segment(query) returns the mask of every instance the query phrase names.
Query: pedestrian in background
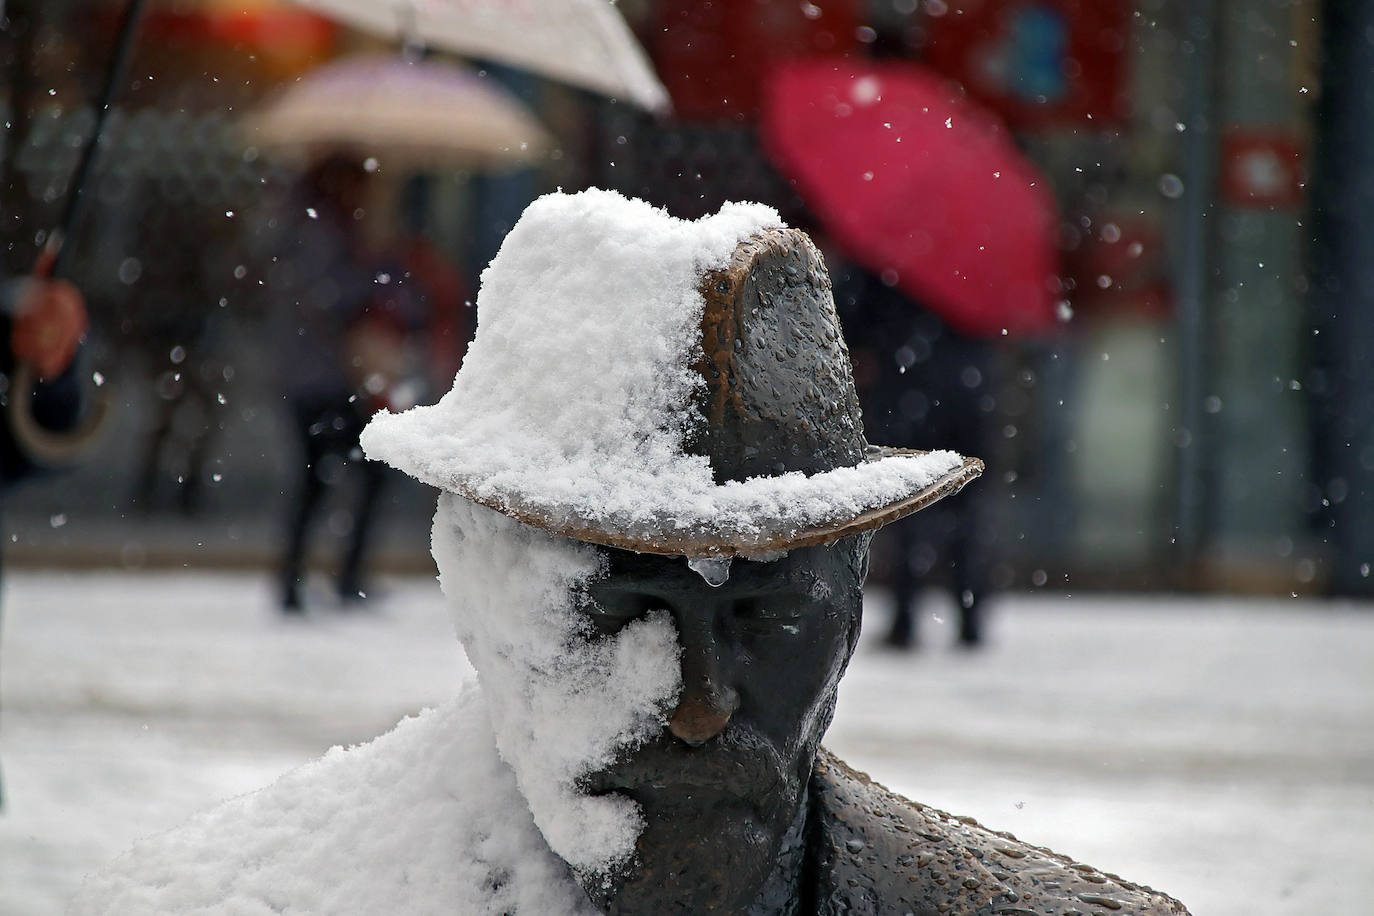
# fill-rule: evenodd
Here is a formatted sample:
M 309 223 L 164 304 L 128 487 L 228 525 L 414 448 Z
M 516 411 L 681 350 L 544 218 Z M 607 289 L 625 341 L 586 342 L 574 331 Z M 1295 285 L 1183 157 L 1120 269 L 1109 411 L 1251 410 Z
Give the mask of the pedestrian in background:
M 949 448 L 963 455 L 991 456 L 996 403 L 991 377 L 993 364 L 992 343 L 958 333 L 932 312 L 868 271 L 837 258 L 830 261 L 834 295 L 849 346 L 868 438 L 901 447 L 923 449 Z M 950 591 L 959 609 L 958 643 L 968 648 L 980 644 L 983 634 L 981 603 L 988 593 L 988 553 L 995 534 L 984 521 L 979 488 L 973 487 L 958 500 L 942 501 L 920 514 L 891 525 L 894 613 L 884 642 L 899 649 L 917 644 L 917 609 L 923 582 L 934 580 Z
M 268 284 L 275 320 L 281 384 L 289 424 L 299 449 L 296 488 L 288 509 L 286 541 L 281 570 L 281 607 L 289 615 L 303 612 L 302 582 L 311 530 L 327 490 L 351 477 L 355 488 L 350 527 L 334 584 L 340 601 L 348 605 L 366 597 L 364 576 L 371 526 L 387 469 L 364 458 L 357 440 L 366 421 L 379 409 L 403 409 L 419 400 L 411 363 L 410 342 L 425 322 L 417 291 L 409 281 L 403 256 L 363 230 L 372 196 L 373 177 L 361 157 L 336 152 L 315 163 L 305 174 L 273 228 Z
M 990 374 L 997 342 L 1047 332 L 1057 326 L 1053 295 L 1057 272 L 1055 203 L 1042 175 L 1017 147 L 1006 127 L 939 74 L 910 60 L 863 60 L 815 57 L 780 64 L 765 82 L 760 132 L 763 149 L 808 212 L 805 224 L 826 252 L 847 340 L 851 349 L 866 425 L 897 446 L 946 448 L 992 460 L 989 428 L 997 402 Z M 916 640 L 913 605 L 920 578 L 933 572 L 943 553 L 961 615 L 959 642 L 968 647 L 983 639 L 980 602 L 987 592 L 988 564 L 985 555 L 994 533 L 976 506 L 990 486 L 984 482 L 949 511 L 924 513 L 921 520 L 892 526 L 899 541 L 893 579 L 898 609 L 887 642 L 906 647 Z

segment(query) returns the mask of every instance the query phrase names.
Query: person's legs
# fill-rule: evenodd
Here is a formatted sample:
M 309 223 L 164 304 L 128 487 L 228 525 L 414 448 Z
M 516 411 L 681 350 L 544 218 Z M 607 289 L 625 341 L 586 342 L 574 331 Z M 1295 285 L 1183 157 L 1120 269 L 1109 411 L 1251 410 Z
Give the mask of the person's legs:
M 385 478 L 386 468 L 380 463 L 369 461 L 359 455 L 349 458 L 349 464 L 355 469 L 360 479 L 349 546 L 345 555 L 338 582 L 339 595 L 343 601 L 351 601 L 364 597 L 363 567 L 370 538 L 370 531 L 378 500 Z
M 206 468 L 216 428 L 215 412 L 216 400 L 215 393 L 197 370 L 191 370 L 188 374 L 188 386 L 183 409 L 195 411 L 196 419 L 186 445 L 186 471 L 181 496 L 181 507 L 183 514 L 190 516 L 197 514 L 201 507 L 206 485 Z
M 301 447 L 301 462 L 296 493 L 288 515 L 288 528 L 281 575 L 283 612 L 300 613 L 303 609 L 300 591 L 310 524 L 323 493 L 323 482 L 319 474 L 320 464 L 325 454 L 325 439 L 315 428 L 318 424 L 317 412 L 297 406 L 292 414 Z
M 994 465 L 996 440 L 997 361 L 992 347 L 984 342 L 951 337 L 945 354 L 949 357 L 947 376 L 951 383 L 942 395 L 947 408 L 941 416 L 943 441 L 961 454 L 981 456 L 990 467 Z M 951 573 L 951 589 L 959 611 L 958 644 L 965 648 L 980 645 L 983 638 L 983 610 L 979 603 L 986 598 L 988 589 L 988 554 L 991 532 L 986 526 L 984 501 L 989 484 L 973 487 L 943 508 L 949 513 L 949 527 L 946 541 Z
M 151 512 L 157 491 L 162 453 L 171 435 L 174 418 L 179 400 L 163 400 L 158 403 L 156 424 L 144 443 L 139 464 L 139 472 L 132 500 L 137 511 L 146 514 Z
M 960 500 L 950 502 L 947 508 L 951 523 L 947 543 L 951 569 L 951 586 L 959 611 L 958 643 L 965 647 L 978 646 L 983 640 L 983 609 L 980 604 L 987 596 L 989 589 L 989 565 L 988 558 L 995 532 L 988 524 L 985 516 L 987 487 L 960 495 Z M 985 427 L 979 428 L 968 422 L 969 428 L 961 430 L 956 438 L 970 454 L 982 455 L 991 460 L 991 443 Z
M 985 590 L 980 573 L 982 567 L 978 532 L 972 520 L 975 514 L 966 507 L 964 511 L 960 512 L 950 542 L 953 592 L 959 608 L 958 644 L 967 647 L 978 646 L 982 641 L 982 614 L 979 604 Z
M 916 529 L 912 519 L 906 519 L 891 526 L 892 538 L 895 543 L 892 564 L 893 600 L 894 604 L 892 621 L 884 642 L 890 646 L 903 649 L 913 647 L 917 641 L 917 632 L 914 606 L 920 583 L 913 567 Z

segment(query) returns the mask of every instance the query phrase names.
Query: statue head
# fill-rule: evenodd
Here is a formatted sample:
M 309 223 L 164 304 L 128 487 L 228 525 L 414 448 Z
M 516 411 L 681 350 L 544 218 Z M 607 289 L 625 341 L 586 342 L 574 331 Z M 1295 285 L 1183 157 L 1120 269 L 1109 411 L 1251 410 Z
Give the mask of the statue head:
M 648 613 L 664 608 L 672 617 L 680 647 L 681 690 L 667 712 L 666 725 L 650 740 L 581 780 L 582 787 L 593 794 L 616 793 L 637 802 L 645 820 L 632 865 L 586 887 L 603 911 L 618 913 L 662 912 L 668 899 L 690 912 L 741 911 L 757 899 L 774 876 L 774 891 L 784 899 L 793 895 L 792 878 L 800 861 L 804 793 L 819 744 L 832 716 L 838 683 L 857 641 L 869 536 L 866 532 L 828 544 L 799 547 L 771 561 L 734 560 L 724 581 L 714 585 L 680 558 L 607 549 L 607 572 L 588 587 L 582 609 L 598 631 L 610 634 Z M 778 868 L 778 858 L 790 847 L 795 857 Z
M 778 227 L 772 210 L 736 206 L 691 224 L 605 191 L 543 197 L 526 212 L 483 277 L 477 334 L 451 393 L 433 407 L 375 419 L 363 438 L 366 450 L 448 491 L 436 520 L 434 552 L 465 644 L 491 703 L 499 743 L 550 846 L 571 864 L 591 898 L 606 912 L 743 910 L 762 895 L 787 899 L 803 849 L 806 786 L 821 738 L 833 713 L 837 685 L 857 640 L 868 540 L 874 529 L 956 491 L 982 470 L 978 460 L 868 445 L 822 257 L 803 233 Z M 482 557 L 517 542 L 524 551 L 498 586 L 474 597 L 470 580 L 486 575 Z

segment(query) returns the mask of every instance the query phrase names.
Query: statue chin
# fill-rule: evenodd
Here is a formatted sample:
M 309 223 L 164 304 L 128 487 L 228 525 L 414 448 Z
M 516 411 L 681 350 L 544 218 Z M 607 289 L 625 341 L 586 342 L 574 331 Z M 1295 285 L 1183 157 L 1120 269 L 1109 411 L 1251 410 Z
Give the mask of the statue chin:
M 699 797 L 665 805 L 647 804 L 641 799 L 647 824 L 638 841 L 635 861 L 620 874 L 582 884 L 595 905 L 606 914 L 685 913 L 711 912 L 744 913 L 754 901 L 773 864 L 784 832 L 792 820 L 791 811 L 763 819 L 755 805 L 735 799 L 704 799 Z
M 697 749 L 667 737 L 644 745 L 623 760 L 582 780 L 581 788 L 593 795 L 614 792 L 635 801 L 643 814 L 644 828 L 636 842 L 634 860 L 612 875 L 585 876 L 581 883 L 595 905 L 606 914 L 714 913 L 789 914 L 795 911 L 797 884 L 805 855 L 806 789 L 819 739 L 804 741 L 799 749 L 771 740 L 751 724 L 732 722 L 730 728 Z

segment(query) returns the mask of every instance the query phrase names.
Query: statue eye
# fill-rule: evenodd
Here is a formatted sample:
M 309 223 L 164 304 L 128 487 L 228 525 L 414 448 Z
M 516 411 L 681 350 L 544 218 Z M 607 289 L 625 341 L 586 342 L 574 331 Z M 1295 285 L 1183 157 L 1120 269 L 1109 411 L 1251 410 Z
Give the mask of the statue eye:
M 753 597 L 740 600 L 734 606 L 734 617 L 737 625 L 746 633 L 754 635 L 797 635 L 801 632 L 802 604 L 785 596 L 774 595 L 766 597 Z

